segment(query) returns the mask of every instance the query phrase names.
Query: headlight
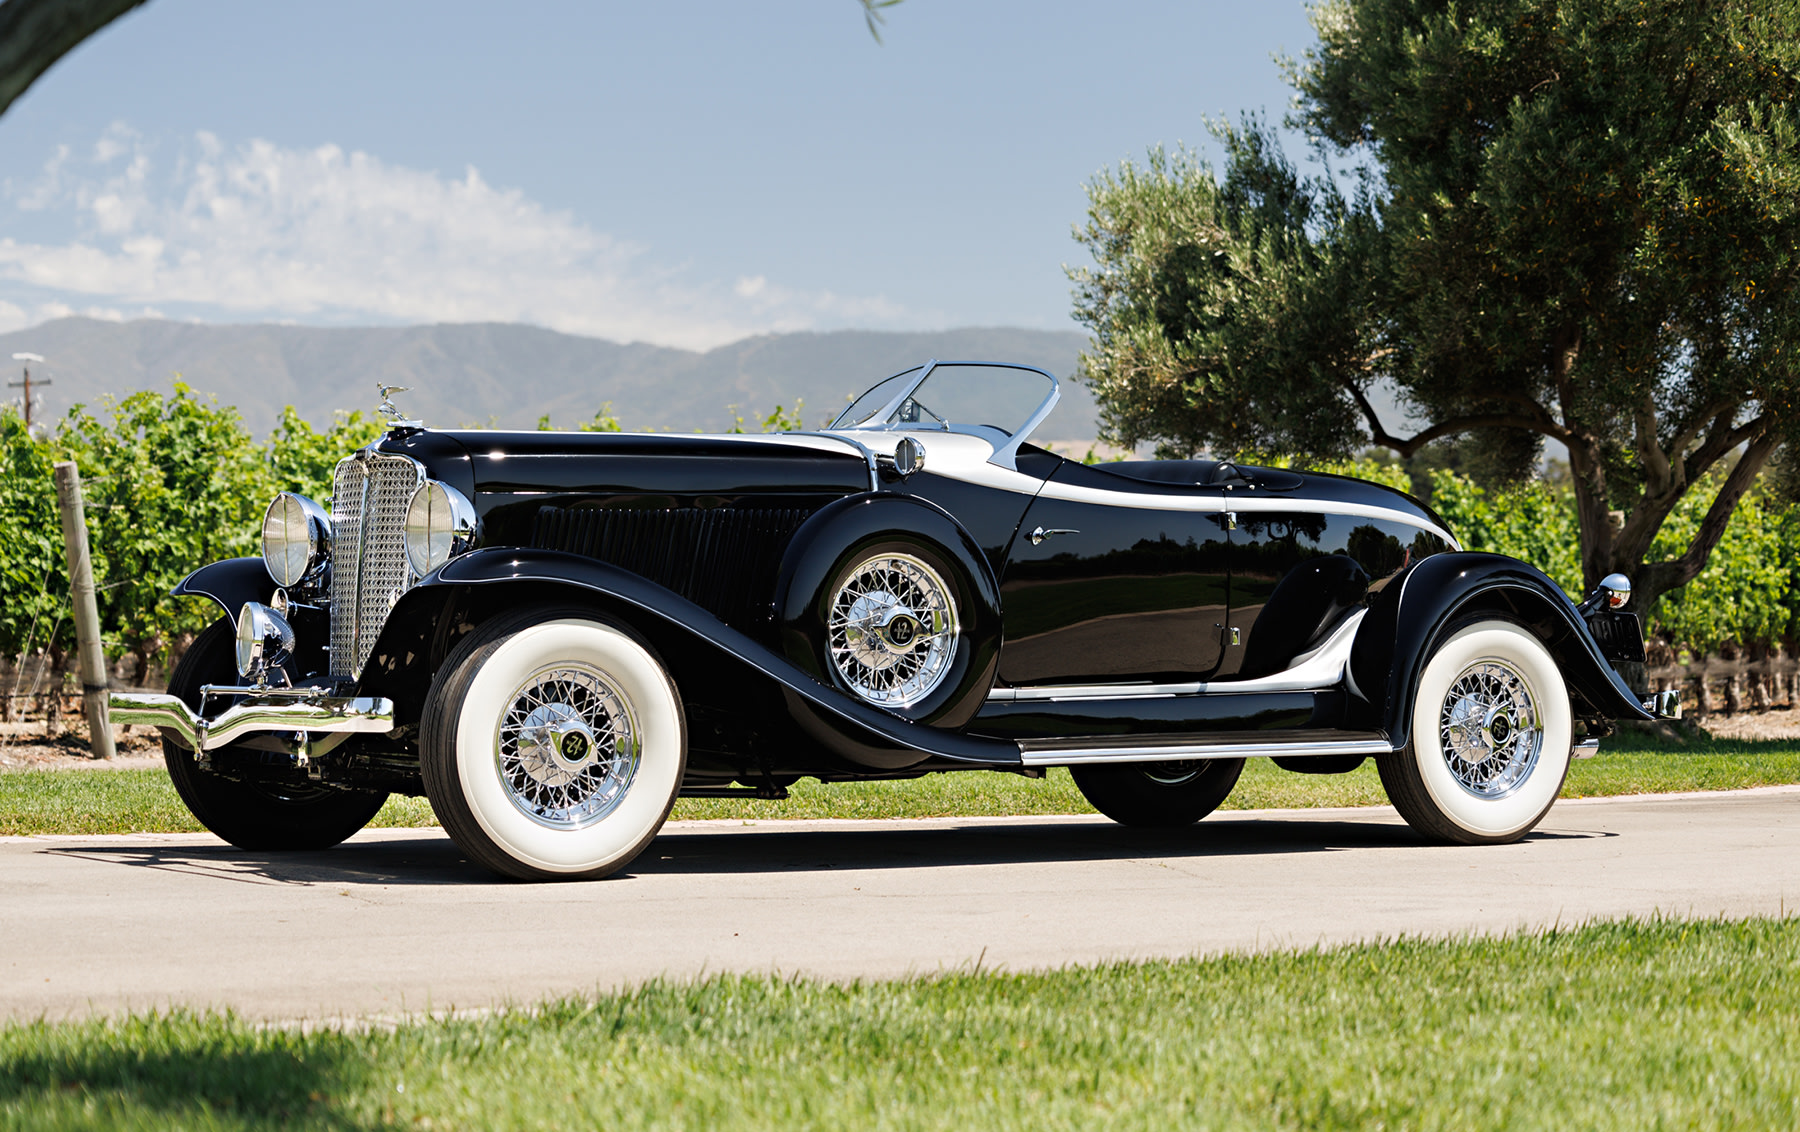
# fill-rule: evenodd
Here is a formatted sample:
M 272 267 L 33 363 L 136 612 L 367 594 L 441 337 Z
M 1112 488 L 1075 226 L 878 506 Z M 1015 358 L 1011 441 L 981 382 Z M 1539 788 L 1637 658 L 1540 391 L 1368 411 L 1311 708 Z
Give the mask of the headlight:
M 318 581 L 329 563 L 331 526 L 329 516 L 318 504 L 302 496 L 285 492 L 278 495 L 267 510 L 262 527 L 262 555 L 269 574 L 277 585 L 285 588 Z
M 416 489 L 409 504 L 404 528 L 405 546 L 409 563 L 417 576 L 423 576 L 442 566 L 453 557 L 472 549 L 478 526 L 475 508 L 460 492 L 442 482 L 431 480 Z

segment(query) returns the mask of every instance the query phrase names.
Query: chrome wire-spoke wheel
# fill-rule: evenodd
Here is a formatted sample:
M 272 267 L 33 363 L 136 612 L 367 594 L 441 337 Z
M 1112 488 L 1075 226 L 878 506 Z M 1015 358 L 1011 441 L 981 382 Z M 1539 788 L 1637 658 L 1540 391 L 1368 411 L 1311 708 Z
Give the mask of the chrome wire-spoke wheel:
M 1574 722 L 1569 688 L 1554 657 L 1533 631 L 1518 623 L 1498 617 L 1468 622 L 1434 645 L 1417 679 L 1410 710 L 1410 741 L 1403 747 L 1377 757 L 1377 767 L 1388 796 L 1409 825 L 1432 840 L 1460 844 L 1504 843 L 1522 838 L 1540 822 L 1558 796 L 1569 766 Z
M 659 657 L 631 632 L 582 606 L 525 606 L 482 622 L 451 651 L 435 678 L 422 714 L 420 770 L 427 796 L 445 829 L 472 861 L 503 875 L 526 879 L 603 877 L 625 866 L 643 850 L 665 821 L 686 773 L 686 733 L 683 700 Z
M 513 804 L 533 820 L 554 828 L 575 828 L 605 818 L 629 790 L 639 762 L 638 729 L 629 703 L 622 692 L 595 667 L 571 663 L 534 672 L 514 693 L 495 735 L 496 760 L 502 781 Z
M 1526 676 L 1512 666 L 1496 659 L 1485 659 L 1465 668 L 1452 683 L 1442 702 L 1439 726 L 1440 748 L 1448 768 L 1460 787 L 1481 798 L 1498 798 L 1509 794 L 1528 778 L 1542 749 L 1543 735 L 1537 702 Z
M 918 557 L 901 553 L 882 553 L 858 563 L 845 576 L 832 596 L 827 626 L 829 658 L 850 691 L 867 702 L 890 708 L 908 707 L 923 700 L 940 686 L 953 666 L 959 625 L 952 591 L 938 571 Z

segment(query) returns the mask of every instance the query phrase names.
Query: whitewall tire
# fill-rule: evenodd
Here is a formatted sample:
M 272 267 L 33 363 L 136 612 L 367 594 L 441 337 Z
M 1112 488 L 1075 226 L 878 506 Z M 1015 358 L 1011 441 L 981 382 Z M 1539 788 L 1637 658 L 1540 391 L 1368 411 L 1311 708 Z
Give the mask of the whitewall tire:
M 439 671 L 424 712 L 420 765 L 428 797 L 447 832 L 473 860 L 499 873 L 523 879 L 569 879 L 602 877 L 627 865 L 656 835 L 678 795 L 686 762 L 685 720 L 678 692 L 654 652 L 627 631 L 578 609 L 526 611 L 488 621 L 457 646 Z
M 1567 686 L 1554 659 L 1536 635 L 1512 621 L 1486 620 L 1465 625 L 1439 644 L 1424 667 L 1411 711 L 1412 741 L 1406 749 L 1377 758 L 1380 774 L 1391 801 L 1414 829 L 1433 840 L 1465 844 L 1504 843 L 1520 839 L 1540 822 L 1559 795 L 1570 764 L 1573 722 Z

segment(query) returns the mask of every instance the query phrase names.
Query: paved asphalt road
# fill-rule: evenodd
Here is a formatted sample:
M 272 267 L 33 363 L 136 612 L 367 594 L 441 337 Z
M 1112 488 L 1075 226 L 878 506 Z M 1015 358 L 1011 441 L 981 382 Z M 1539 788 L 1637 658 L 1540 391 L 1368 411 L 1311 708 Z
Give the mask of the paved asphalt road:
M 1495 932 L 1628 914 L 1774 915 L 1800 907 L 1800 786 L 1730 793 L 1561 802 L 1531 839 L 1505 847 L 1423 847 L 1387 808 L 1223 813 L 1179 834 L 1140 834 L 1097 819 L 1061 818 L 671 824 L 631 872 L 603 882 L 529 885 L 498 882 L 469 864 L 436 830 L 370 831 L 329 852 L 289 855 L 242 854 L 205 835 L 0 838 L 0 1020 L 172 1005 L 229 1006 L 252 1017 L 286 1020 L 477 1008 L 641 980 L 724 970 L 885 977 L 974 965 L 1021 969 L 1103 960 L 1298 946 L 1408 934 Z

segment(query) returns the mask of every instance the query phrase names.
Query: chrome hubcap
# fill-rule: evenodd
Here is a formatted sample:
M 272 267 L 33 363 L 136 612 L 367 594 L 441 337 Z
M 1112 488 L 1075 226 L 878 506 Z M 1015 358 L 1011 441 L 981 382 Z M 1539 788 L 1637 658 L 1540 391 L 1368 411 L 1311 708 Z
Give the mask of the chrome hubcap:
M 1195 779 L 1205 768 L 1207 764 L 1202 760 L 1176 760 L 1157 763 L 1143 764 L 1140 769 L 1144 776 L 1157 784 L 1171 786 L 1180 785 Z
M 956 614 L 947 584 L 929 565 L 911 555 L 891 554 L 868 559 L 852 570 L 832 599 L 828 627 L 830 659 L 847 686 L 862 699 L 885 707 L 904 707 L 922 700 L 938 687 L 948 673 L 955 646 Z
M 637 769 L 640 743 L 634 717 L 625 695 L 598 670 L 583 664 L 543 668 L 517 689 L 496 733 L 496 760 L 501 779 L 514 805 L 534 820 L 554 828 L 576 828 L 604 818 L 622 800 Z
M 1499 798 L 1520 787 L 1535 766 L 1542 749 L 1543 731 L 1533 689 L 1520 672 L 1501 661 L 1485 660 L 1468 667 L 1451 683 L 1440 712 L 1439 734 L 1442 753 L 1449 770 L 1463 789 L 1480 798 Z

